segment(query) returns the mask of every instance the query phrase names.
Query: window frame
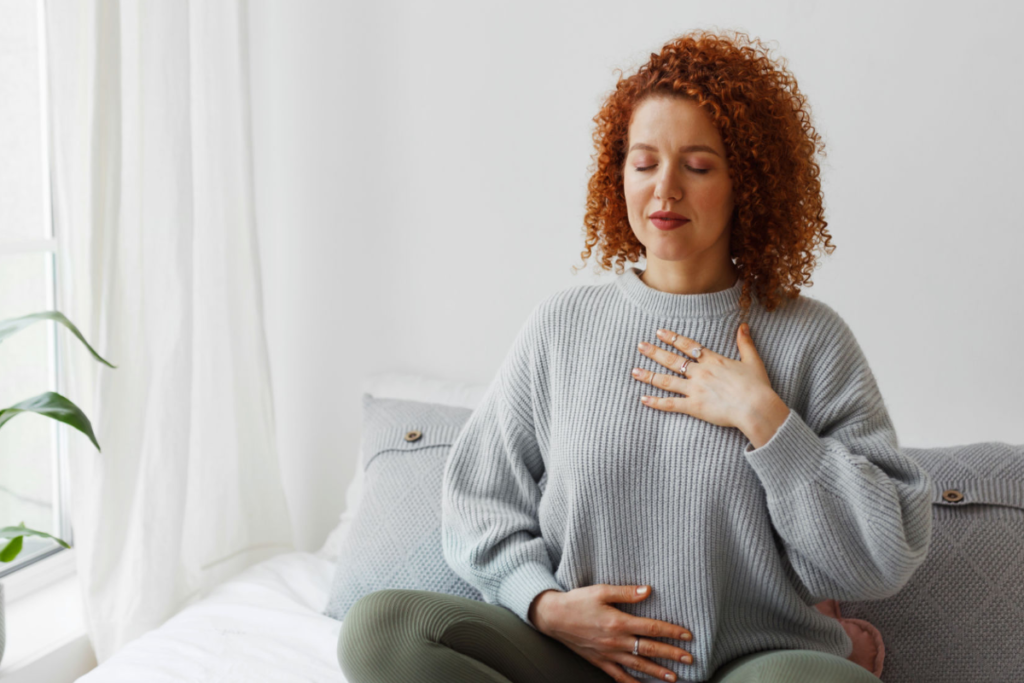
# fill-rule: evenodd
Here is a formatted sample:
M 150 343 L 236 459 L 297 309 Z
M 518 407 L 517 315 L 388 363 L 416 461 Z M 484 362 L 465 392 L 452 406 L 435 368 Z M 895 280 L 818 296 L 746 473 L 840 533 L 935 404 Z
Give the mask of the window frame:
M 0 241 L 0 256 L 33 253 L 45 256 L 47 298 L 47 310 L 59 310 L 60 296 L 58 274 L 61 252 L 53 219 L 53 197 L 49 132 L 50 128 L 48 84 L 47 42 L 44 1 L 36 0 L 36 22 L 39 72 L 40 150 L 42 155 L 43 219 L 43 238 Z M 54 533 L 74 548 L 74 534 L 70 516 L 70 484 L 68 462 L 66 424 L 50 419 L 54 447 L 51 452 L 53 479 L 51 486 L 54 507 L 52 524 Z M 25 579 L 24 570 L 36 566 L 31 573 L 40 576 L 46 575 L 49 584 L 74 572 L 73 564 L 66 559 L 58 565 L 64 570 L 53 572 L 54 563 L 47 563 L 48 567 L 37 564 L 67 549 L 54 541 L 46 539 L 53 546 L 22 557 L 25 551 L 7 566 L 0 565 L 0 579 L 8 580 L 20 572 L 19 579 Z M 63 361 L 57 335 L 57 322 L 47 320 L 43 323 L 47 328 L 47 347 L 49 363 L 49 390 L 65 394 L 63 378 Z M 15 522 L 0 520 L 2 527 Z

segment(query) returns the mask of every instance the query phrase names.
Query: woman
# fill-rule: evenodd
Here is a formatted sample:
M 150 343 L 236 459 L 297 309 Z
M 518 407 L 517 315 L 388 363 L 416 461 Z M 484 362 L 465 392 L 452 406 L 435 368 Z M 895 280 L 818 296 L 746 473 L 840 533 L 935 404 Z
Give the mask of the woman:
M 877 600 L 897 593 L 925 558 L 931 533 L 929 476 L 902 452 L 872 372 L 848 325 L 827 304 L 800 296 L 797 284 L 810 284 L 814 246 L 830 245 L 814 154 L 820 144 L 793 78 L 741 34 L 728 38 L 697 31 L 668 44 L 634 75 L 620 80 L 596 119 L 596 155 L 589 187 L 586 258 L 597 245 L 603 265 L 646 257 L 646 269 L 628 268 L 607 284 L 570 288 L 551 295 L 535 307 L 486 394 L 451 448 L 444 479 L 443 540 L 447 563 L 484 595 L 485 602 L 423 591 L 387 590 L 366 595 L 347 615 L 339 641 L 339 660 L 350 683 L 397 681 L 636 681 L 640 680 L 861 682 L 879 679 L 847 658 L 853 646 L 839 622 L 814 609 L 820 600 Z

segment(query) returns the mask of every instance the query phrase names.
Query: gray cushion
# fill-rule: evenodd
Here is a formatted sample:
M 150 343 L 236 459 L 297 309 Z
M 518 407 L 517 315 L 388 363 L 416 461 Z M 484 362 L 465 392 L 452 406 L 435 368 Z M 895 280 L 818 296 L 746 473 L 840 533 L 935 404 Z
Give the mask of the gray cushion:
M 1024 636 L 1020 630 L 1024 620 L 1024 445 L 989 442 L 929 449 L 906 448 L 902 451 L 921 464 L 933 478 L 933 535 L 927 558 L 899 593 L 879 601 L 839 602 L 841 616 L 864 619 L 879 629 L 886 650 L 881 679 L 887 683 L 943 683 L 1024 681 Z
M 468 408 L 406 400 L 379 398 L 364 392 L 362 400 L 361 466 L 364 470 L 364 493 L 342 542 L 327 605 L 323 614 L 341 620 L 356 601 L 370 592 L 390 588 L 426 590 L 482 600 L 480 592 L 455 574 L 443 557 L 441 538 L 441 490 L 444 467 L 450 447 L 472 413 Z

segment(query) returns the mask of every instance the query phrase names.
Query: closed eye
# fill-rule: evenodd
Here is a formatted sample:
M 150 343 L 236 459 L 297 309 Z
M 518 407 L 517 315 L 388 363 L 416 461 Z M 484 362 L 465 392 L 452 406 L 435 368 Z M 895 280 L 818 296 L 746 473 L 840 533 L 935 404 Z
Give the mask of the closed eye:
M 686 166 L 686 168 L 696 173 L 705 174 L 703 173 L 708 173 L 711 169 L 696 169 Z M 650 166 L 644 167 L 638 167 L 634 169 L 637 171 L 644 171 L 649 170 L 655 167 L 654 165 Z

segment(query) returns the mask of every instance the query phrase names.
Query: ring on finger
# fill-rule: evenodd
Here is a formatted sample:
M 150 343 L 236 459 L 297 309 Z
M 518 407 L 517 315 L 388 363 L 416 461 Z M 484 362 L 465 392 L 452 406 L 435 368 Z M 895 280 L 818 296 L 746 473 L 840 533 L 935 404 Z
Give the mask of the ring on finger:
M 638 651 L 640 639 L 637 636 L 632 653 L 634 655 L 638 655 L 639 653 Z
M 703 347 L 699 344 L 690 349 L 690 354 L 695 358 L 700 358 L 700 352 L 703 351 Z M 679 333 L 677 332 L 672 334 L 672 339 L 669 343 L 675 346 L 676 344 L 676 340 L 679 339 Z M 683 371 L 686 367 L 685 361 L 683 365 Z M 682 370 L 678 372 L 683 372 Z
M 699 344 L 691 350 L 689 354 L 691 356 L 695 359 L 699 358 L 702 352 L 703 347 Z M 674 345 L 676 340 L 679 336 L 679 333 L 674 333 L 673 337 L 670 342 L 670 344 Z
M 689 358 L 685 358 L 678 370 L 679 374 L 685 374 L 688 364 L 693 361 Z

